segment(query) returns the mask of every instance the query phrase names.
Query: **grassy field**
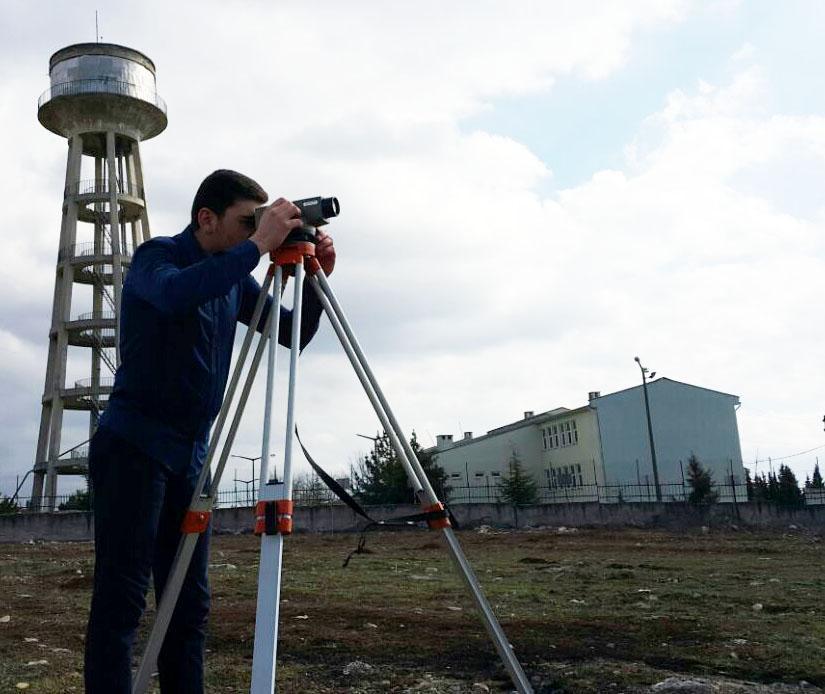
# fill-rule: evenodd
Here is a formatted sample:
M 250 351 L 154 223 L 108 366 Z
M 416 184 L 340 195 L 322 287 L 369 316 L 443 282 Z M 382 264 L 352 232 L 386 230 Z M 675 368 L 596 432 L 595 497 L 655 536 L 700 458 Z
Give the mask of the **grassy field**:
M 638 530 L 560 532 L 550 529 L 513 532 L 459 532 L 460 540 L 523 665 L 540 692 L 640 692 L 671 675 L 709 678 L 718 691 L 759 691 L 767 688 L 742 685 L 736 682 L 787 683 L 771 691 L 825 686 L 825 648 L 823 546 L 818 536 L 802 531 L 768 534 L 735 531 L 670 533 Z M 358 541 L 355 535 L 296 535 L 288 538 L 285 548 L 278 678 L 280 692 L 509 692 L 504 673 L 436 532 L 420 531 L 369 534 L 366 553 L 356 555 L 345 569 L 341 562 Z M 0 692 L 15 691 L 24 682 L 32 692 L 61 693 L 82 690 L 82 650 L 93 569 L 93 552 L 89 543 L 0 545 Z M 207 660 L 208 692 L 248 692 L 256 591 L 258 542 L 253 536 L 220 536 L 213 539 L 211 575 L 213 602 Z

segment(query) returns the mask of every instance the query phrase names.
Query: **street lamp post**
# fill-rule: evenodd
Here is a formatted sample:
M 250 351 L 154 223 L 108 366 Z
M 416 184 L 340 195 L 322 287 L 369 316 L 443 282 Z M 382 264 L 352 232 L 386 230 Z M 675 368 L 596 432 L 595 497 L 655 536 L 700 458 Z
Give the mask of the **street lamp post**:
M 657 501 L 661 502 L 662 498 L 653 433 L 652 426 L 647 385 L 648 369 L 642 365 L 638 356 L 633 359 L 637 362 L 641 371 L 643 382 L 643 389 L 648 432 L 653 474 Z M 650 374 L 651 378 L 655 376 L 655 371 Z
M 249 484 L 252 484 L 252 491 L 254 496 L 255 488 L 255 463 L 261 460 L 262 456 L 253 457 L 236 454 L 232 454 L 230 457 L 243 459 L 251 462 L 251 471 L 252 473 L 251 480 L 247 481 L 243 480 L 236 480 L 247 485 L 247 493 L 249 489 Z M 274 457 L 276 453 L 271 453 L 269 457 Z

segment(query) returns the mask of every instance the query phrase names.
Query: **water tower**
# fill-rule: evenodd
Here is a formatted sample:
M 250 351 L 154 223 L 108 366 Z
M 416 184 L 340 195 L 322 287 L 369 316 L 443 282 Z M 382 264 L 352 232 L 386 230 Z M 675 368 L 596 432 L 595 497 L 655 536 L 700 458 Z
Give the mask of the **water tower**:
M 154 62 L 139 51 L 113 44 L 90 43 L 67 46 L 50 57 L 50 87 L 38 100 L 38 119 L 45 128 L 69 140 L 47 365 L 34 470 L 33 507 L 38 510 L 54 510 L 58 475 L 84 474 L 87 469 L 87 440 L 93 434 L 112 388 L 114 372 L 119 361 L 118 349 L 120 302 L 123 279 L 135 247 L 150 236 L 139 143 L 161 133 L 167 125 L 166 106 L 157 94 Z M 61 440 L 65 411 L 89 412 L 88 436 L 69 442 Z M 82 369 L 86 377 L 67 381 L 67 364 Z

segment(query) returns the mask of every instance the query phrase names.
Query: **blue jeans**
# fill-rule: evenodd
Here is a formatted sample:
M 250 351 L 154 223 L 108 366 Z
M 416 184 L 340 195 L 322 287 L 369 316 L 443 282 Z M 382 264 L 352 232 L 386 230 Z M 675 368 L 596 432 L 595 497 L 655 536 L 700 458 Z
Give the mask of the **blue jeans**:
M 96 556 L 93 593 L 87 633 L 85 657 L 86 694 L 131 694 L 131 656 L 137 628 L 146 603 L 145 597 L 152 573 L 156 597 L 161 595 L 181 536 L 180 525 L 191 498 L 196 480 L 171 474 L 160 464 L 107 428 L 101 427 L 90 443 L 89 465 L 93 499 Z M 203 694 L 203 657 L 206 624 L 209 610 L 208 563 L 209 529 L 200 536 L 158 660 L 160 688 L 164 694 Z

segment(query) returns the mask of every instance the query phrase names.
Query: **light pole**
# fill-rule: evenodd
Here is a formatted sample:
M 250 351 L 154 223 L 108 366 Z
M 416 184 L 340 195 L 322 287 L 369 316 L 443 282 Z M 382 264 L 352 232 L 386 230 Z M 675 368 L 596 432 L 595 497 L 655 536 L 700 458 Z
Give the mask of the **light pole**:
M 662 498 L 653 433 L 652 426 L 647 385 L 648 369 L 642 365 L 638 356 L 633 358 L 639 366 L 642 375 L 643 383 L 643 389 L 648 431 L 653 474 L 657 501 L 661 502 Z M 655 377 L 655 372 L 650 372 L 650 378 Z
M 249 500 L 249 484 L 252 484 L 252 491 L 254 496 L 256 478 L 255 477 L 255 463 L 260 460 L 261 460 L 262 456 L 251 457 L 242 455 L 233 454 L 229 457 L 244 459 L 250 461 L 251 465 L 251 471 L 252 473 L 251 480 L 247 481 L 235 478 L 236 480 L 247 485 L 247 496 Z M 269 457 L 273 457 L 277 454 L 273 453 Z
M 373 441 L 374 446 L 375 446 L 377 441 L 381 438 L 380 436 L 376 436 L 376 437 L 360 434 L 356 434 L 356 436 L 367 439 Z

